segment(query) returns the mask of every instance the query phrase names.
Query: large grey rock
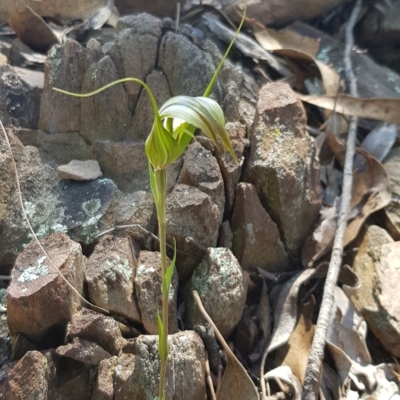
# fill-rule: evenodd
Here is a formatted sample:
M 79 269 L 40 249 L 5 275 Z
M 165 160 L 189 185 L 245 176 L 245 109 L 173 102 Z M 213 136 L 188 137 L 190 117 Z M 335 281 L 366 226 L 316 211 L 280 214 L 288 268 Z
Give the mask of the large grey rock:
M 177 183 L 192 186 L 209 195 L 210 197 L 217 206 L 219 211 L 219 216 L 218 220 L 222 223 L 222 218 L 225 206 L 225 196 L 224 183 L 220 169 L 217 161 L 210 151 L 206 149 L 198 142 L 190 144 L 185 154 L 182 169 Z
M 125 140 L 131 124 L 131 115 L 128 106 L 128 97 L 122 85 L 115 85 L 93 96 L 81 99 L 80 129 L 79 132 L 84 138 L 89 141 L 113 139 L 115 141 Z M 84 76 L 82 86 L 82 92 L 85 93 L 93 91 L 119 78 L 116 68 L 113 61 L 110 56 L 106 55 L 100 61 L 90 64 Z
M 145 152 L 145 143 L 142 141 L 129 142 L 99 141 L 95 141 L 93 148 L 94 156 L 98 161 L 103 172 L 104 176 L 114 180 L 119 189 L 123 191 L 130 192 L 145 190 L 149 190 L 148 163 Z
M 176 266 L 179 278 L 184 281 L 188 279 L 192 273 L 196 265 L 201 261 L 203 254 L 196 245 L 187 241 L 187 237 L 193 238 L 196 243 L 202 247 L 206 248 L 215 246 L 217 242 L 220 222 L 220 213 L 218 208 L 209 196 L 194 187 L 186 185 L 178 184 L 167 197 L 167 240 L 171 245 L 176 240 L 177 249 L 182 250 L 177 255 L 177 262 Z
M 31 86 L 18 76 L 12 67 L 9 64 L 0 65 L 0 112 L 2 116 L 2 121 L 5 126 L 13 126 L 26 128 L 37 129 L 39 120 L 40 96 L 40 92 L 39 88 Z
M 225 248 L 208 248 L 205 256 L 203 260 L 196 268 L 185 288 L 186 320 L 189 328 L 193 328 L 197 324 L 203 323 L 204 319 L 197 306 L 192 295 L 193 290 L 197 290 L 205 309 L 223 336 L 228 337 L 233 331 L 237 324 L 240 320 L 244 309 L 247 293 L 247 282 L 239 263 L 231 251 Z
M 205 378 L 205 351 L 203 343 L 199 336 L 194 331 L 184 331 L 169 336 L 170 353 L 167 368 L 165 395 L 165 399 L 188 400 L 202 400 L 206 397 Z M 142 335 L 135 342 L 133 350 L 134 354 L 123 354 L 118 357 L 117 364 L 114 370 L 114 400 L 120 400 L 125 399 L 150 400 L 158 397 L 159 364 L 158 345 L 158 336 Z
M 289 86 L 284 83 L 270 83 L 261 88 L 253 130 L 250 136 L 251 150 L 246 175 L 246 181 L 254 184 L 263 205 L 271 217 L 277 224 L 285 244 L 290 252 L 296 257 L 300 255 L 301 248 L 307 236 L 311 234 L 318 220 L 321 203 L 320 194 L 319 167 L 314 140 L 306 133 L 306 116 L 303 106 Z
M 367 229 L 361 241 L 358 252 L 353 264 L 353 268 L 359 279 L 361 286 L 352 297 L 352 300 L 365 319 L 369 328 L 380 341 L 389 353 L 396 357 L 400 357 L 400 297 L 397 284 L 400 278 L 400 242 L 394 242 L 387 232 L 381 228 L 373 225 Z
M 245 183 L 240 183 L 237 190 L 232 219 L 233 241 L 233 252 L 244 269 L 255 267 L 262 268 L 271 272 L 280 272 L 290 269 L 289 260 L 283 244 L 280 239 L 280 235 L 276 225 L 262 206 L 255 189 L 253 185 Z
M 58 347 L 55 352 L 59 357 L 63 357 L 68 358 L 83 364 L 89 367 L 96 366 L 103 360 L 111 357 L 111 355 L 100 346 L 97 344 L 77 337 L 73 338 L 72 342 L 62 346 Z
M 126 342 L 122 335 L 118 325 L 114 319 L 87 309 L 83 309 L 80 313 L 74 315 L 68 327 L 68 334 L 69 338 L 73 338 L 77 337 L 91 342 L 96 343 L 109 353 L 113 355 L 118 355 L 121 351 Z
M 113 377 L 117 361 L 117 357 L 115 356 L 110 358 L 102 360 L 99 364 L 98 369 L 98 373 L 96 379 L 95 385 L 93 389 L 93 399 L 100 400 L 114 400 L 114 392 Z
M 147 333 L 155 335 L 158 333 L 157 317 L 158 311 L 162 316 L 162 301 L 161 284 L 162 280 L 161 267 L 161 257 L 159 252 L 141 251 L 138 261 L 138 266 L 135 278 L 135 293 L 138 305 L 141 315 L 141 321 Z M 174 271 L 170 287 L 168 304 L 169 312 L 169 322 L 168 331 L 170 334 L 178 332 L 177 317 L 178 274 Z M 167 268 L 171 261 L 167 258 Z
M 244 157 L 244 152 L 246 147 L 249 143 L 246 137 L 246 126 L 239 122 L 230 122 L 226 124 L 226 129 L 230 138 L 234 150 L 239 162 L 237 166 L 230 154 L 226 150 L 223 154 L 220 150 L 217 153 L 217 157 L 221 172 L 224 180 L 226 201 L 225 208 L 225 212 L 231 212 L 233 207 L 236 190 L 242 172 L 242 168 L 245 160 Z
M 133 240 L 139 244 L 142 250 L 152 250 L 154 240 L 151 233 L 155 234 L 157 230 L 157 225 L 155 207 L 153 197 L 149 192 L 141 191 L 130 193 L 125 193 L 118 190 L 114 199 L 109 209 L 101 222 L 104 224 L 104 229 L 111 227 L 126 226 L 126 228 L 113 230 L 112 234 L 115 236 L 130 236 Z
M 39 238 L 42 238 L 41 234 L 45 227 L 52 225 L 50 217 L 57 203 L 57 196 L 52 192 L 59 181 L 51 160 L 35 148 L 30 146 L 24 147 L 9 129 L 8 134 L 13 150 L 14 156 L 16 160 L 24 205 L 32 226 Z M 7 272 L 5 266 L 12 264 L 17 256 L 32 239 L 21 210 L 15 180 L 15 173 L 8 148 L 5 144 L 4 139 L 0 139 L 2 154 L 0 161 L 1 174 L 0 179 L 1 184 L 0 205 L 0 246 L 0 265 L 4 266 L 3 272 Z
M 62 343 L 65 338 L 67 324 L 80 307 L 81 301 L 52 266 L 36 242 L 32 242 L 19 256 L 12 271 L 12 280 L 7 293 L 7 321 L 12 334 L 21 333 L 40 348 L 49 348 Z M 63 275 L 79 293 L 83 293 L 84 274 L 86 267 L 86 260 L 82 253 L 80 244 L 73 242 L 64 233 L 56 233 L 41 242 L 53 262 Z
M 138 249 L 129 237 L 121 237 L 104 236 L 96 246 L 94 251 L 90 256 L 86 272 L 86 279 L 88 286 L 89 298 L 92 303 L 135 322 L 140 323 L 141 320 L 140 313 L 135 297 L 134 280 L 136 274 L 137 266 Z
M 134 139 L 145 141 L 149 135 L 153 126 L 154 116 L 154 111 L 148 95 L 146 91 L 142 89 L 138 100 L 132 122 L 132 130 L 131 134 Z M 146 83 L 152 92 L 159 108 L 171 97 L 168 81 L 162 71 L 154 70 L 146 77 Z
M 55 46 L 49 51 L 45 67 L 45 81 L 40 109 L 40 114 L 39 129 L 52 133 L 69 132 L 74 132 L 79 131 L 81 118 L 80 109 L 81 99 L 55 92 L 51 89 L 55 87 L 79 94 L 81 91 L 85 68 L 85 49 L 75 41 L 68 39 L 63 46 Z
M 37 351 L 30 351 L 17 363 L 13 366 L 6 379 L 6 386 L 4 391 L 1 396 L 6 399 L 41 399 L 45 400 L 49 399 L 49 389 L 51 377 L 51 371 L 48 361 L 44 355 Z
M 115 44 L 108 53 L 113 59 L 120 77 L 133 77 L 144 81 L 156 66 L 158 44 L 161 31 L 161 20 L 148 14 L 140 14 L 135 16 L 125 17 L 130 20 L 124 19 L 118 23 L 117 29 L 119 32 L 115 41 Z M 129 109 L 133 112 L 136 106 L 139 94 L 142 90 L 142 87 L 136 83 L 125 84 L 125 86 L 129 101 Z

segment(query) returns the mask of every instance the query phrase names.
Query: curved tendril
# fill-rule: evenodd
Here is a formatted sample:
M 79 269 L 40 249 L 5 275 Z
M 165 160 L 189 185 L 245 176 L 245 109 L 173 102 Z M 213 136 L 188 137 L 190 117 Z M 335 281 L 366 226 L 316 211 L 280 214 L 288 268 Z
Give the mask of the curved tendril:
M 148 85 L 141 80 L 136 78 L 124 78 L 117 80 L 105 85 L 100 88 L 88 93 L 78 94 L 80 93 L 75 93 L 64 90 L 57 88 L 53 88 L 54 91 L 76 97 L 83 98 L 92 96 L 101 92 L 104 90 L 109 88 L 117 84 L 128 82 L 134 82 L 140 84 L 146 91 L 149 97 L 152 104 L 153 109 L 155 118 L 157 124 L 161 124 L 161 119 L 159 114 L 159 110 L 155 99 Z

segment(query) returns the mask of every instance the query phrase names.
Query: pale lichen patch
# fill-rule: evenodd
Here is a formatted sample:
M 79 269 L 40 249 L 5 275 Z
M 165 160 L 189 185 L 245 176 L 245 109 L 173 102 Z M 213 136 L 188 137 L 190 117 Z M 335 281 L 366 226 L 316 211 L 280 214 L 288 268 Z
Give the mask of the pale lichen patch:
M 29 267 L 23 271 L 17 280 L 18 282 L 22 283 L 26 283 L 31 282 L 41 277 L 49 274 L 49 271 L 47 266 L 43 264 L 43 262 L 46 258 L 46 256 L 44 256 L 37 260 L 36 265 Z

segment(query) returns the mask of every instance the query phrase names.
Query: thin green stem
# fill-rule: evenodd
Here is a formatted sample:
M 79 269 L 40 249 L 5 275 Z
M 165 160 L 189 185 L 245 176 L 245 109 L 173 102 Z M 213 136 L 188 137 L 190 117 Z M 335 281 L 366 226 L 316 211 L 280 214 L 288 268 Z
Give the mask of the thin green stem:
M 157 201 L 156 205 L 158 222 L 160 250 L 161 258 L 162 281 L 164 281 L 167 270 L 166 241 L 166 169 L 154 170 L 157 197 Z M 159 399 L 162 400 L 164 397 L 165 382 L 167 366 L 168 350 L 168 306 L 169 290 L 164 290 L 162 293 L 162 321 L 163 325 L 162 336 L 162 343 L 160 343 L 162 351 L 160 354 L 160 370 L 159 393 Z
M 53 88 L 54 91 L 76 97 L 83 98 L 92 96 L 97 94 L 108 88 L 113 86 L 117 84 L 128 82 L 134 82 L 140 84 L 146 91 L 151 101 L 154 113 L 155 119 L 157 123 L 161 124 L 161 119 L 160 119 L 158 107 L 155 99 L 150 89 L 146 83 L 139 79 L 129 77 L 131 78 L 124 78 L 117 80 L 105 85 L 100 88 L 88 93 L 79 94 L 67 91 L 57 88 Z
M 243 15 L 239 26 L 228 47 L 216 70 L 213 75 L 211 80 L 203 95 L 204 97 L 208 97 L 210 94 L 217 78 L 223 66 L 224 62 L 228 56 L 235 41 L 244 23 L 247 9 L 247 1 L 245 0 L 244 1 Z

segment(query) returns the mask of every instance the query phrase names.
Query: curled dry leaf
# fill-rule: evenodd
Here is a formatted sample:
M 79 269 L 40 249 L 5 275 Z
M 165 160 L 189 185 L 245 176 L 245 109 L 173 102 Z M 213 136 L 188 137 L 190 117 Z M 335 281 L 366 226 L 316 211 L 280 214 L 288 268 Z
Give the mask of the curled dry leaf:
M 301 305 L 299 311 L 298 321 L 289 339 L 287 344 L 279 348 L 276 353 L 275 358 L 276 362 L 280 365 L 286 365 L 290 367 L 292 372 L 300 382 L 302 385 L 304 382 L 304 377 L 307 365 L 309 354 L 313 339 L 315 327 L 312 323 L 311 317 L 316 304 L 314 296 L 311 296 L 309 301 L 306 303 Z
M 293 374 L 289 366 L 280 366 L 268 372 L 264 375 L 264 379 L 269 380 L 279 380 L 285 383 L 290 387 L 292 394 L 292 400 L 301 400 L 302 387 L 297 377 Z
M 390 181 L 384 168 L 379 161 L 362 150 L 358 149 L 358 153 L 364 155 L 363 160 L 358 163 L 358 169 L 353 172 L 353 191 L 352 198 L 356 199 L 360 198 L 361 202 L 357 204 L 352 204 L 353 208 L 360 206 L 360 210 L 358 214 L 348 225 L 345 236 L 344 245 L 346 246 L 355 239 L 360 229 L 369 215 L 385 207 L 390 203 L 391 197 Z
M 220 390 L 218 396 L 218 400 L 259 400 L 257 389 L 244 368 L 235 356 L 230 348 L 205 310 L 202 304 L 199 296 L 197 292 L 193 290 L 193 295 L 201 313 L 214 330 L 215 334 L 224 350 L 227 357 L 227 362 L 225 371 L 221 383 Z
M 302 264 L 305 268 L 313 266 L 316 261 L 320 259 L 329 252 L 332 247 L 337 225 L 338 208 L 335 202 L 334 206 L 322 209 L 320 213 L 321 216 L 318 225 L 311 236 L 308 237 L 305 242 L 302 249 Z
M 296 325 L 298 312 L 298 297 L 301 286 L 311 279 L 320 278 L 325 276 L 328 267 L 328 263 L 323 263 L 314 269 L 306 269 L 298 273 L 283 284 L 278 296 L 277 302 L 275 306 L 274 319 L 275 323 L 274 328 L 267 351 L 267 354 L 287 343 Z
M 342 114 L 350 116 L 355 116 L 361 118 L 373 119 L 389 123 L 400 124 L 400 113 L 398 112 L 400 105 L 400 99 L 370 98 L 372 99 L 363 98 L 359 98 L 348 95 L 341 94 L 336 97 L 332 96 L 327 96 L 305 95 L 297 93 L 297 95 L 302 101 Z

